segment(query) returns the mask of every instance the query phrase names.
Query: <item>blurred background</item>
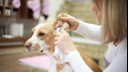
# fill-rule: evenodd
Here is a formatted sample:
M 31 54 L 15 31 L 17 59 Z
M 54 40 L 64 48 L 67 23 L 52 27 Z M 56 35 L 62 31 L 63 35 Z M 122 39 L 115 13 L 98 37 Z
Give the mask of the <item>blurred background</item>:
M 41 21 L 41 22 L 50 21 L 54 21 L 56 18 L 58 13 L 64 12 L 69 14 L 77 18 L 86 22 L 91 23 L 98 24 L 98 22 L 95 14 L 90 10 L 92 2 L 91 0 L 0 0 L 0 72 L 41 72 L 43 71 L 38 68 L 36 68 L 29 66 L 27 66 L 20 64 L 19 59 L 25 57 L 31 57 L 35 56 L 42 55 L 41 53 L 29 53 L 24 46 L 24 42 L 30 37 L 31 33 L 31 29 Z M 71 31 L 69 32 L 72 37 L 73 41 L 81 48 L 103 69 L 105 68 L 103 55 L 105 50 L 106 50 L 107 46 L 96 41 L 93 41 L 85 37 L 82 37 L 82 36 Z

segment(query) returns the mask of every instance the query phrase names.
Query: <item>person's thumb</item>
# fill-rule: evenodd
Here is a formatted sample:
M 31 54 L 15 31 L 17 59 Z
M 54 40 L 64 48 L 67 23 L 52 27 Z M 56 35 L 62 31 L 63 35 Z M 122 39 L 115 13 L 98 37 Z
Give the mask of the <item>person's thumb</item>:
M 69 17 L 60 17 L 60 20 L 64 22 L 68 22 L 70 20 Z
M 65 28 L 61 28 L 60 32 L 63 33 L 68 33 L 63 29 Z

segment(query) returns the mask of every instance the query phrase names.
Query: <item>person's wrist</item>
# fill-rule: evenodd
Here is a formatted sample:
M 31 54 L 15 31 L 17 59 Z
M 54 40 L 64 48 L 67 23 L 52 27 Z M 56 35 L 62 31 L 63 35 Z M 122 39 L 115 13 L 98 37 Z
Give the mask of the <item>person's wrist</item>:
M 67 55 L 68 55 L 72 52 L 76 50 L 76 48 L 72 48 L 65 51 L 66 56 Z
M 76 19 L 75 25 L 73 29 L 74 30 L 76 30 L 78 27 L 79 23 L 79 19 Z
M 66 54 L 65 60 L 66 62 L 70 62 L 67 60 L 71 60 L 69 59 L 73 57 L 71 56 L 77 55 L 75 54 L 79 53 L 77 49 L 71 52 L 67 55 Z
M 67 55 L 68 55 L 74 51 L 76 50 L 68 50 L 66 54 Z

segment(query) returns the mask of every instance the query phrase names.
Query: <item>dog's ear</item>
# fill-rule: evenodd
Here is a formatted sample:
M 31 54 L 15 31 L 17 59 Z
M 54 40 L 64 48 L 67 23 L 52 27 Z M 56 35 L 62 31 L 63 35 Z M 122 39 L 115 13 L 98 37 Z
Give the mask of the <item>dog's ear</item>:
M 55 29 L 60 26 L 61 23 L 61 25 L 65 30 L 69 30 L 69 24 L 65 22 L 64 24 L 60 19 L 60 16 L 61 18 L 64 14 L 65 13 L 60 13 L 59 15 L 53 24 L 54 29 Z
M 61 17 L 65 14 L 64 13 L 60 13 L 57 18 L 53 24 L 54 28 L 57 28 L 58 27 L 60 23 L 58 22 L 61 22 L 60 17 Z
M 53 24 L 54 29 L 58 27 L 59 26 L 59 22 L 60 20 L 58 16 L 57 18 Z

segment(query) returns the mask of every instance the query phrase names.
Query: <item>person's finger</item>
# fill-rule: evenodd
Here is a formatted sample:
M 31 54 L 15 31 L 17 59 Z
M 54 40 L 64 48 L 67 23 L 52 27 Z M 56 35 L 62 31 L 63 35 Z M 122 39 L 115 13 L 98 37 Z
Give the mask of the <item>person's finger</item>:
M 59 42 L 60 44 L 61 38 L 62 37 L 56 37 L 54 38 L 55 40 L 54 44 L 57 45 L 58 45 Z
M 57 28 L 55 34 L 57 36 L 59 36 L 63 34 L 60 32 L 61 28 Z
M 61 37 L 54 37 L 55 41 L 58 41 L 60 38 Z
M 65 15 L 63 14 L 65 13 L 60 13 L 59 15 L 58 13 L 58 18 L 59 18 Z
M 70 16 L 66 13 L 62 13 L 58 14 L 58 17 L 66 17 Z
M 63 35 L 64 34 L 60 31 L 58 32 L 56 32 L 56 37 L 59 37 Z
M 57 46 L 58 42 L 59 41 L 55 41 L 54 43 L 56 47 Z
M 59 31 L 59 33 L 55 33 L 57 34 L 54 36 L 59 37 L 62 35 Z
M 63 17 L 69 17 L 70 15 L 66 13 L 63 13 Z
M 70 19 L 70 17 L 60 17 L 60 20 L 64 22 L 68 22 Z
M 61 28 L 60 31 L 61 34 L 67 34 L 67 32 L 63 29 L 65 28 Z

